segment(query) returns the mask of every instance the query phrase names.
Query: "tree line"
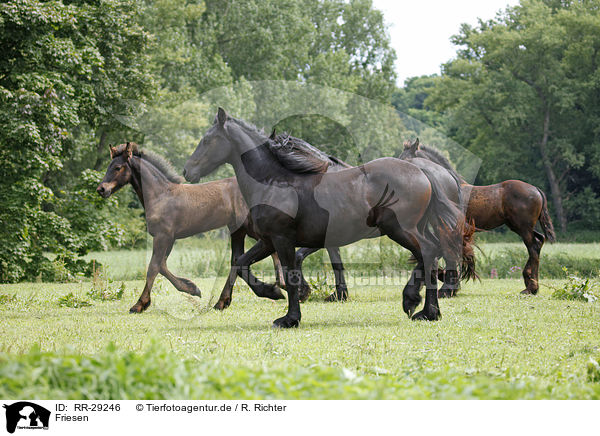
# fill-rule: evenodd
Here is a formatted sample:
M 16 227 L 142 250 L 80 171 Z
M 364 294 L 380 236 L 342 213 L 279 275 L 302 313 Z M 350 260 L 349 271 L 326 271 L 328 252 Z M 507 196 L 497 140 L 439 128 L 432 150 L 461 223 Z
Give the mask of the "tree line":
M 90 265 L 80 257 L 91 250 L 133 246 L 144 240 L 143 212 L 130 190 L 124 190 L 107 202 L 94 192 L 109 158 L 108 145 L 131 139 L 151 146 L 173 161 L 184 159 L 193 149 L 206 127 L 194 98 L 214 88 L 261 80 L 286 80 L 334 87 L 394 107 L 431 126 L 476 154 L 484 161 L 476 182 L 491 183 L 517 177 L 547 190 L 552 212 L 562 228 L 598 228 L 600 222 L 598 125 L 600 88 L 597 54 L 600 43 L 600 1 L 527 0 L 476 26 L 462 26 L 453 40 L 457 47 L 456 58 L 443 65 L 441 75 L 412 78 L 398 88 L 394 68 L 396 56 L 391 46 L 383 15 L 367 0 L 83 0 L 66 1 L 13 0 L 0 3 L 0 39 L 3 53 L 0 62 L 0 282 L 67 279 L 78 273 L 89 273 Z M 339 127 L 318 117 L 287 120 L 282 127 L 339 155 L 353 144 Z M 144 133 L 122 119 L 139 112 L 140 105 L 149 108 Z M 162 134 L 159 142 L 151 132 L 159 126 Z

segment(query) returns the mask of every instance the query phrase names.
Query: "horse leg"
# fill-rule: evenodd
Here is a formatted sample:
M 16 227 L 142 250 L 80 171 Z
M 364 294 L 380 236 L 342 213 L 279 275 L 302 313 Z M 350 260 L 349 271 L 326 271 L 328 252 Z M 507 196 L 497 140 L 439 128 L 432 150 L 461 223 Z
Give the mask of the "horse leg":
M 301 272 L 296 268 L 295 255 L 295 247 L 287 238 L 281 237 L 272 237 L 273 246 L 274 246 L 282 263 L 288 296 L 288 311 L 285 316 L 277 319 L 273 322 L 273 327 L 278 328 L 285 328 L 298 327 L 301 319 L 300 303 L 298 293 L 298 288 L 300 283 Z
M 384 210 L 376 224 L 380 231 L 394 241 L 404 247 L 409 249 L 417 261 L 417 264 L 413 270 L 409 279 L 403 290 L 403 311 L 411 318 L 416 308 L 421 302 L 420 290 L 423 284 L 424 278 L 424 265 L 419 240 L 414 236 L 401 228 L 394 214 L 391 210 Z
M 214 307 L 217 310 L 223 310 L 231 305 L 233 287 L 237 276 L 237 272 L 235 268 L 235 261 L 243 254 L 244 246 L 244 241 L 246 234 L 245 229 L 240 229 L 230 234 L 231 244 L 231 256 L 230 271 L 224 287 Z
M 325 301 L 329 302 L 334 301 L 343 301 L 347 300 L 348 296 L 348 292 L 347 287 L 345 280 L 344 273 L 344 268 L 341 257 L 339 248 L 327 248 L 328 253 L 331 263 L 332 268 L 334 272 L 336 287 L 336 292 L 328 296 Z
M 228 307 L 231 302 L 232 290 L 237 276 L 240 276 L 249 286 L 256 295 L 260 297 L 270 298 L 275 300 L 285 298 L 277 286 L 266 284 L 260 281 L 253 276 L 249 269 L 250 265 L 265 258 L 273 252 L 272 248 L 267 246 L 261 241 L 257 242 L 248 252 L 243 253 L 243 239 L 245 235 L 240 238 L 238 234 L 234 237 L 232 233 L 232 264 L 229 275 L 227 279 L 219 299 L 213 308 L 218 310 L 222 310 Z
M 302 265 L 305 258 L 321 249 L 317 248 L 310 248 L 304 247 L 299 249 L 298 249 L 295 255 L 295 263 L 296 267 L 300 273 L 299 298 L 300 301 L 303 302 L 307 300 L 310 295 L 312 290 L 309 285 L 306 281 L 302 271 Z
M 234 269 L 238 276 L 244 280 L 255 294 L 259 297 L 267 298 L 277 300 L 286 298 L 275 284 L 267 284 L 257 279 L 250 271 L 250 265 L 264 259 L 275 251 L 271 245 L 266 244 L 262 241 L 258 241 L 252 248 L 238 258 L 235 263 Z
M 275 273 L 276 277 L 276 281 L 275 285 L 279 287 L 280 288 L 285 289 L 285 281 L 282 268 L 281 263 L 278 256 L 276 252 L 275 252 L 271 255 L 272 259 Z
M 458 290 L 460 285 L 459 280 L 458 268 L 455 262 L 446 260 L 446 267 L 445 271 L 443 275 L 443 283 L 442 287 L 438 290 L 438 298 L 447 298 L 454 297 Z M 438 277 L 439 280 L 439 274 Z
M 420 277 L 424 277 L 426 288 L 425 304 L 423 310 L 410 318 L 417 320 L 438 320 L 441 316 L 438 301 L 437 278 L 438 271 L 437 266 L 438 248 L 436 244 L 424 238 L 418 238 L 410 232 L 403 230 L 397 221 L 394 212 L 385 208 L 378 218 L 377 225 L 381 232 L 412 252 L 413 256 L 417 259 L 417 265 L 413 271 L 411 277 L 403 292 L 403 309 L 410 317 L 421 300 L 419 293 L 423 281 Z M 424 275 L 419 277 L 420 272 Z
M 174 240 L 169 244 L 167 245 L 167 249 L 164 257 L 161 263 L 160 268 L 160 273 L 168 279 L 178 291 L 187 293 L 193 296 L 201 297 L 201 292 L 199 288 L 190 280 L 185 278 L 178 277 L 171 273 L 167 266 L 167 259 L 171 252 L 173 246 Z
M 425 274 L 426 294 L 423 310 L 415 314 L 412 318 L 414 320 L 426 320 L 433 321 L 441 318 L 441 314 L 438 301 L 437 276 L 437 258 L 433 247 L 426 247 L 423 254 Z
M 153 238 L 153 250 L 150 262 L 147 270 L 145 287 L 136 304 L 130 308 L 130 313 L 142 313 L 151 303 L 151 299 L 150 295 L 154 280 L 160 269 L 162 263 L 165 262 L 166 253 L 169 252 L 175 240 L 169 236 L 159 235 Z
M 527 248 L 529 256 L 528 260 L 523 270 L 523 276 L 526 288 L 520 293 L 531 295 L 537 295 L 539 288 L 538 279 L 539 261 L 539 257 L 544 240 L 544 236 L 534 230 L 532 232 L 524 236 L 523 240 Z

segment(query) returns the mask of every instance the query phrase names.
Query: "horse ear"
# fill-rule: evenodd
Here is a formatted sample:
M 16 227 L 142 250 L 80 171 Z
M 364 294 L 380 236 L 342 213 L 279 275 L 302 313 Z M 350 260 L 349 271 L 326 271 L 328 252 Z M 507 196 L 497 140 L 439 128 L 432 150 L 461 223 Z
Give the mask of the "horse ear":
M 276 139 L 276 128 L 273 128 L 272 132 L 269 138 L 269 139 L 274 140 Z
M 116 152 L 116 148 L 111 145 L 113 144 L 109 144 L 110 157 L 112 160 Z
M 125 153 L 128 160 L 132 157 L 133 147 L 131 142 L 127 142 L 125 150 Z
M 410 149 L 413 154 L 417 152 L 419 149 L 419 140 L 418 138 L 411 144 Z
M 225 110 L 221 107 L 218 108 L 217 116 L 217 120 L 220 125 L 223 126 L 227 120 L 228 115 L 227 114 Z

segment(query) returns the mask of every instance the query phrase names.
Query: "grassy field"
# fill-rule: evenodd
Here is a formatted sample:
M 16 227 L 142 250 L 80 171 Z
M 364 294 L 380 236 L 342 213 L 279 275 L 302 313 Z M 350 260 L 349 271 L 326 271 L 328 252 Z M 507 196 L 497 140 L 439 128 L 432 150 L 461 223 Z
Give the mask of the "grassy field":
M 592 361 L 600 358 L 600 304 L 551 299 L 552 288 L 543 286 L 539 296 L 520 296 L 521 280 L 498 279 L 466 284 L 457 298 L 441 301 L 442 320 L 434 323 L 410 321 L 401 311 L 400 286 L 350 286 L 351 298 L 347 303 L 323 303 L 317 297 L 304 304 L 301 328 L 283 332 L 269 328 L 272 321 L 286 312 L 286 302 L 256 299 L 245 285 L 236 285 L 232 307 L 221 313 L 206 309 L 211 298 L 215 299 L 224 280 L 212 278 L 194 279 L 203 291 L 202 299 L 181 295 L 162 277 L 156 284 L 151 308 L 142 315 L 128 315 L 128 308 L 137 300 L 143 281 L 127 281 L 121 300 L 101 301 L 89 297 L 90 282 L 62 284 L 32 283 L 0 286 L 0 365 L 0 397 L 9 398 L 348 398 L 421 398 L 444 399 L 481 398 L 600 398 L 600 372 Z M 79 298 L 93 305 L 82 308 L 61 307 L 59 303 L 72 293 L 71 303 Z M 543 284 L 559 288 L 565 281 L 542 280 Z M 121 283 L 112 283 L 113 291 Z
M 206 238 L 191 238 L 177 242 L 168 260 L 169 268 L 174 272 L 185 277 L 200 277 L 213 276 L 217 274 L 226 275 L 229 267 L 229 251 L 227 239 L 212 237 Z M 584 276 L 598 276 L 600 272 L 600 243 L 558 243 L 544 245 L 541 258 L 540 276 L 548 278 L 565 278 L 563 266 Z M 347 269 L 394 272 L 400 269 L 412 269 L 408 252 L 386 238 L 364 240 L 342 248 L 341 253 Z M 482 277 L 490 277 L 491 270 L 496 269 L 499 278 L 521 278 L 521 269 L 527 261 L 527 250 L 522 242 L 480 242 L 476 250 L 477 268 Z M 95 259 L 108 268 L 108 274 L 115 280 L 142 280 L 145 276 L 145 267 L 151 256 L 151 247 L 128 251 L 117 251 L 95 252 L 88 254 L 87 259 Z M 328 262 L 326 251 L 322 250 L 306 259 L 304 266 L 308 273 L 321 271 Z M 272 274 L 272 262 L 267 259 L 252 268 L 257 271 L 268 274 Z M 247 237 L 246 246 L 250 248 L 253 241 Z

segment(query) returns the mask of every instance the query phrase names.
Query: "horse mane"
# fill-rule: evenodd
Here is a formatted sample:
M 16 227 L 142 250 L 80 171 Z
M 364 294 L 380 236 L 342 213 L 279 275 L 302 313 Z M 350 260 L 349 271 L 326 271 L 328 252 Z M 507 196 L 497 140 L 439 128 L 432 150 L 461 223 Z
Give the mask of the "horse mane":
M 138 144 L 131 142 L 132 150 L 133 155 L 141 158 L 155 167 L 172 183 L 180 184 L 184 182 L 184 178 L 179 175 L 171 163 L 167 161 L 164 157 L 150 150 L 141 148 Z M 124 152 L 127 145 L 126 143 L 115 146 L 115 150 L 113 157 L 119 156 Z
M 276 136 L 274 131 L 270 138 L 266 139 L 266 146 L 280 163 L 287 169 L 293 172 L 304 174 L 310 173 L 315 174 L 325 173 L 330 166 L 338 166 L 344 168 L 350 168 L 350 165 L 335 157 L 330 156 L 303 140 L 292 136 L 285 132 Z M 229 119 L 235 121 L 239 126 L 264 136 L 264 131 L 246 121 L 234 118 L 230 116 Z
M 442 154 L 439 150 L 431 146 L 423 144 L 419 144 L 414 157 L 419 157 L 427 159 L 443 167 L 449 171 L 453 176 L 457 180 L 461 181 L 463 180 L 454 167 L 450 162 L 447 157 Z M 409 148 L 405 142 L 405 149 Z
M 350 168 L 350 165 L 335 157 L 328 155 L 300 138 L 294 137 L 285 132 L 278 135 L 272 135 L 268 143 L 268 147 L 284 167 L 297 173 L 325 173 L 330 166 L 339 166 L 345 168 Z

